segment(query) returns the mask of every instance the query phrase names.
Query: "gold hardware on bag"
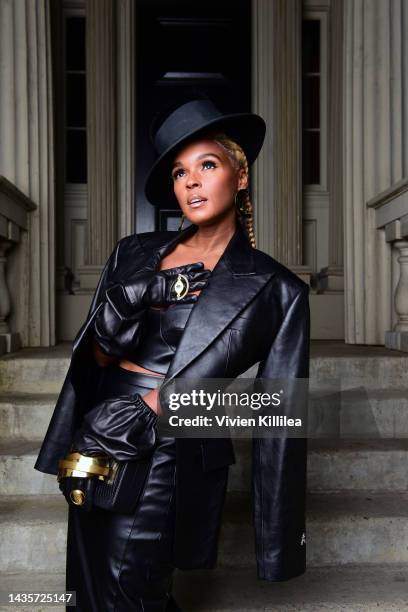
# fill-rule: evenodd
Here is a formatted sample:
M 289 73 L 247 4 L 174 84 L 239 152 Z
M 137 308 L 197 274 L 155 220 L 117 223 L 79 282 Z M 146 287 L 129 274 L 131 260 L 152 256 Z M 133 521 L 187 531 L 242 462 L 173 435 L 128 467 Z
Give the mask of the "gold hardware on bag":
M 81 506 L 85 503 L 85 495 L 83 491 L 79 489 L 75 489 L 70 492 L 70 498 L 72 502 L 76 505 Z
M 99 455 L 89 456 L 76 452 L 67 454 L 65 458 L 60 460 L 58 464 L 58 481 L 65 477 L 71 476 L 78 477 L 92 477 L 97 478 L 100 480 L 111 479 L 112 475 L 115 471 L 115 466 L 112 465 L 111 458 L 107 455 Z

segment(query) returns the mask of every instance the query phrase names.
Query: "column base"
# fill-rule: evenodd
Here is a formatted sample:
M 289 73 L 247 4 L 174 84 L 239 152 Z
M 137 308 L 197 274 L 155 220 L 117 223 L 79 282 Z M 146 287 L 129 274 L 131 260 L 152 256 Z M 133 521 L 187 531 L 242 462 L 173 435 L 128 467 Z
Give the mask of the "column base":
M 408 353 L 408 332 L 404 331 L 405 332 L 393 331 L 387 331 L 385 334 L 385 346 L 390 349 L 403 351 Z
M 7 353 L 14 352 L 20 349 L 22 347 L 20 334 L 16 332 L 12 333 L 0 333 L 0 355 Z
M 319 284 L 322 291 L 344 292 L 344 279 L 343 268 L 329 267 L 322 268 L 319 274 Z

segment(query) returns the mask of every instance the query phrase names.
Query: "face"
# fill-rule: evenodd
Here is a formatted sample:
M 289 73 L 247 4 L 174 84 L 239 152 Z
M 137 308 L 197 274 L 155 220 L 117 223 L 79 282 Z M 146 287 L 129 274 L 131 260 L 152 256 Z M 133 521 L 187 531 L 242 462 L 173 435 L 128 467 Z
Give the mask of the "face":
M 199 225 L 207 225 L 218 221 L 230 215 L 235 216 L 235 196 L 238 190 L 247 187 L 247 178 L 243 169 L 237 170 L 229 155 L 221 145 L 211 139 L 201 138 L 187 144 L 179 150 L 174 159 L 172 170 L 172 177 L 175 194 L 182 211 L 190 222 Z

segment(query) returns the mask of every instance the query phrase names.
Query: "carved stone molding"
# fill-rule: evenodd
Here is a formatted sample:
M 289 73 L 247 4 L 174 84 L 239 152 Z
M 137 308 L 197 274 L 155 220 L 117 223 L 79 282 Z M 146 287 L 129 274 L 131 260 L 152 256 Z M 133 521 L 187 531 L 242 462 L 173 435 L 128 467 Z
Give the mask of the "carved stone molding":
M 0 175 L 0 353 L 17 351 L 21 345 L 21 334 L 16 331 L 12 332 L 8 320 L 12 311 L 12 301 L 7 280 L 7 254 L 9 250 L 20 242 L 21 231 L 27 231 L 29 224 L 29 213 L 37 208 L 33 202 L 4 177 Z M 23 300 L 28 296 L 20 294 L 19 299 Z
M 55 344 L 55 208 L 54 151 L 51 55 L 50 0 L 26 0 L 21 2 L 0 2 L 0 173 L 36 204 L 37 208 L 29 215 L 27 232 L 22 235 L 19 248 L 10 250 L 7 260 L 7 274 L 14 307 L 9 317 L 9 325 L 20 332 L 23 346 L 49 346 Z
M 402 179 L 390 188 L 379 194 L 368 202 L 367 206 L 375 212 L 376 229 L 381 230 L 386 242 L 391 244 L 395 254 L 389 276 L 392 280 L 392 286 L 388 296 L 394 310 L 394 322 L 393 329 L 385 332 L 385 345 L 389 348 L 408 351 L 408 179 Z

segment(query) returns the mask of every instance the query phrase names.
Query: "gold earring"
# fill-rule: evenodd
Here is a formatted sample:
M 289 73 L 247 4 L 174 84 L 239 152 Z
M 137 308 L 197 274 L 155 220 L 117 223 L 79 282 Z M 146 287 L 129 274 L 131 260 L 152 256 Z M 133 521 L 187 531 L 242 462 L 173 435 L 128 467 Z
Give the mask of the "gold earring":
M 237 198 L 239 191 L 242 191 L 240 190 L 236 193 L 235 198 L 235 206 L 238 211 L 240 215 L 243 215 L 245 211 L 245 209 L 242 203 L 238 203 Z
M 178 229 L 178 231 L 181 231 L 182 229 L 185 218 L 184 212 L 182 215 L 182 219 L 180 225 Z

